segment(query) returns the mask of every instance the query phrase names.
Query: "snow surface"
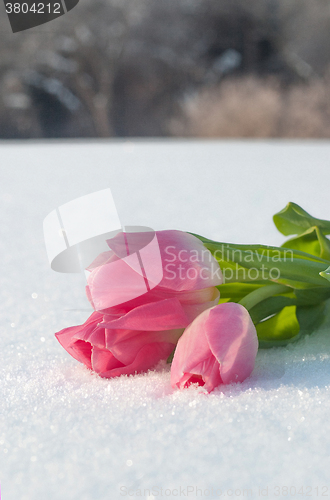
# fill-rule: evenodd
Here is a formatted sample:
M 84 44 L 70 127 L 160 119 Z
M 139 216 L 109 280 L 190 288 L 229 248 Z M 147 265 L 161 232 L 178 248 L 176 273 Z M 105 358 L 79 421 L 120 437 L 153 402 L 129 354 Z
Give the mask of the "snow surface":
M 244 383 L 220 388 L 207 396 L 194 387 L 181 392 L 171 390 L 168 367 L 163 364 L 148 374 L 109 380 L 100 379 L 70 357 L 55 340 L 54 333 L 64 327 L 83 322 L 89 312 L 73 309 L 81 307 L 84 283 L 78 277 L 54 273 L 49 267 L 43 240 L 42 225 L 44 217 L 56 207 L 75 198 L 107 187 L 111 187 L 123 224 L 188 230 L 227 242 L 279 244 L 284 240 L 273 226 L 271 216 L 292 200 L 317 217 L 330 219 L 329 187 L 330 183 L 330 142 L 239 142 L 165 141 L 70 142 L 30 143 L 0 143 L 0 182 L 1 320 L 0 355 L 1 387 L 0 436 L 0 477 L 3 500 L 105 500 L 127 498 L 144 498 L 150 500 L 161 498 L 314 498 L 330 496 L 330 398 L 330 328 L 323 329 L 289 347 L 259 351 L 254 372 Z

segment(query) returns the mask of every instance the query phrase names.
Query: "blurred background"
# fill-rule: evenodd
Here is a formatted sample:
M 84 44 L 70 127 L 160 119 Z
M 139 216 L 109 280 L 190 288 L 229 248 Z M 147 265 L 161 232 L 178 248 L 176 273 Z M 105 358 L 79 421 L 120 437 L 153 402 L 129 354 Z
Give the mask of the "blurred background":
M 39 27 L 13 34 L 2 2 L 0 24 L 0 139 L 97 137 L 239 137 L 330 138 L 330 0 L 80 0 L 79 4 L 64 16 Z

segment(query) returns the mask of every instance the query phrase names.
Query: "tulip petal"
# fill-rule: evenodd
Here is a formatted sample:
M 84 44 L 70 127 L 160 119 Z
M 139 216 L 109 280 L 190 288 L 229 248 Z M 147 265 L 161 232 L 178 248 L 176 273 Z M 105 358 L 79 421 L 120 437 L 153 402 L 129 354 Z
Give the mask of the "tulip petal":
M 155 367 L 158 362 L 162 360 L 166 360 L 173 350 L 174 346 L 170 343 L 156 343 L 145 345 L 139 350 L 134 359 L 129 365 L 117 368 L 111 369 L 98 374 L 102 377 L 108 378 L 117 377 L 123 375 L 128 375 L 143 372 Z
M 183 388 L 187 387 L 192 384 L 196 383 L 201 386 L 204 386 L 207 391 L 210 392 L 216 387 L 222 383 L 219 371 L 219 364 L 214 357 L 210 357 L 202 362 L 198 365 L 192 368 L 192 373 L 185 373 L 177 385 L 179 388 Z
M 55 336 L 64 349 L 75 359 L 85 364 L 89 368 L 91 368 L 91 343 L 84 341 L 84 339 L 86 334 L 86 339 L 94 331 L 98 323 L 102 319 L 102 315 L 96 312 L 94 312 L 86 321 L 83 325 L 66 328 L 56 333 Z
M 177 298 L 171 298 L 155 302 L 147 303 L 139 306 L 118 318 L 117 316 L 105 315 L 103 321 L 100 325 L 101 326 L 108 329 L 126 329 L 150 331 L 157 331 L 174 329 L 187 327 L 190 322 L 181 305 Z
M 107 241 L 108 246 L 120 259 L 124 259 L 128 256 L 140 251 L 147 278 L 152 280 L 152 276 L 159 278 L 159 273 L 156 268 L 163 264 L 163 271 L 164 277 L 160 284 L 161 288 L 162 287 L 178 290 L 190 290 L 204 288 L 221 284 L 222 280 L 221 272 L 218 264 L 216 260 L 199 239 L 188 233 L 176 230 L 167 230 L 154 232 L 118 233 L 115 237 Z M 173 275 L 173 264 L 182 266 L 175 278 Z M 134 270 L 140 274 L 140 267 L 132 266 Z M 159 283 L 159 279 L 153 284 L 155 285 Z M 146 252 L 144 258 L 142 252 Z M 159 258 L 159 253 L 161 256 L 161 261 Z M 153 243 L 157 244 L 156 248 Z
M 99 311 L 128 301 L 145 294 L 148 290 L 144 277 L 132 268 L 133 265 L 140 266 L 137 255 L 134 254 L 127 257 L 125 260 L 119 259 L 105 264 L 92 270 L 87 279 L 88 285 L 88 290 L 87 294 L 95 309 Z
M 91 360 L 92 368 L 97 374 L 109 371 L 124 366 L 121 362 L 117 360 L 109 350 L 105 349 L 101 349 L 95 346 L 94 346 L 92 350 Z
M 92 368 L 91 361 L 91 356 L 92 348 L 91 343 L 80 340 L 78 340 L 74 342 L 68 347 L 67 352 L 73 357 L 79 361 L 87 366 L 87 368 Z
M 210 308 L 218 303 L 219 293 L 218 289 L 215 287 L 210 287 L 198 290 L 182 291 L 178 291 L 166 289 L 160 289 L 156 286 L 154 289 L 149 291 L 143 295 L 129 301 L 102 310 L 102 314 L 108 314 L 112 316 L 117 316 L 118 318 L 139 306 L 164 300 L 174 298 L 178 299 L 185 311 L 186 311 L 190 321 L 192 321 L 191 317 L 192 315 L 189 310 L 193 311 L 193 307 L 200 304 L 209 303 Z M 86 291 L 88 299 L 95 308 L 92 302 L 88 285 Z
M 196 375 L 202 378 L 203 383 L 199 383 L 199 385 L 204 385 L 206 390 L 210 393 L 212 390 L 223 382 L 221 378 L 219 368 L 219 364 L 217 360 L 212 356 L 206 359 L 198 365 L 193 368 L 192 371 L 191 377 L 188 382 L 192 383 Z
M 105 329 L 97 324 L 94 329 L 93 331 L 83 330 L 82 330 L 74 335 L 74 338 L 78 339 L 83 340 L 86 342 L 90 342 L 93 346 L 96 346 L 100 348 L 104 348 L 106 343 L 105 340 Z
M 197 292 L 208 292 L 203 294 L 205 300 L 197 303 L 197 297 L 195 297 L 196 303 L 182 303 L 180 296 L 179 298 L 186 315 L 188 318 L 190 323 L 198 316 L 204 311 L 213 307 L 218 304 L 220 296 L 219 290 L 215 287 L 211 287 Z M 193 294 L 197 293 L 195 291 L 189 293 Z
M 161 280 L 163 276 L 163 269 L 160 248 L 158 241 L 157 233 L 153 231 L 149 231 L 147 232 L 125 232 L 117 234 L 116 237 L 106 241 L 108 245 L 114 252 L 117 256 L 123 259 L 132 254 L 138 254 L 138 267 L 134 262 L 128 261 L 134 270 L 140 274 L 145 276 L 148 282 L 148 288 L 153 289 Z
M 89 268 L 91 272 L 88 277 L 88 284 L 86 291 L 88 298 L 96 311 L 103 311 L 130 302 L 128 306 L 132 308 L 135 300 L 142 297 L 144 301 L 153 301 L 155 297 L 149 293 L 154 290 L 155 294 L 165 292 L 184 292 L 201 290 L 216 286 L 222 283 L 222 277 L 219 264 L 198 238 L 182 231 L 157 231 L 151 243 L 140 249 L 139 253 L 128 253 L 127 240 L 133 239 L 129 244 L 131 250 L 138 250 L 141 245 L 149 241 L 151 233 L 121 233 L 107 243 L 113 248 L 110 252 L 105 252 L 96 258 Z
M 201 372 L 201 364 L 209 359 L 213 357 L 208 342 L 207 338 L 204 332 L 204 324 L 208 317 L 210 311 L 205 311 L 194 320 L 184 332 L 178 342 L 172 363 L 171 370 L 171 382 L 172 386 L 182 388 L 186 383 L 189 378 L 187 379 L 186 375 L 204 375 Z
M 220 374 L 222 379 L 225 384 L 232 382 L 243 381 L 252 373 L 258 348 L 258 340 L 255 327 L 247 310 L 241 305 L 236 303 L 228 302 L 217 306 L 209 310 L 209 314 L 207 322 L 204 329 L 212 352 L 220 364 Z
M 173 230 L 157 231 L 157 236 L 161 252 L 163 267 L 163 278 L 158 287 L 179 291 L 188 290 L 195 290 L 220 285 L 222 282 L 222 274 L 218 263 L 209 250 L 207 250 L 199 239 L 192 235 L 182 231 Z
M 172 348 L 169 354 L 173 351 L 179 338 L 183 334 L 183 329 L 174 330 L 151 332 L 138 332 L 130 330 L 106 330 L 106 348 L 121 362 L 127 365 L 132 363 L 137 354 L 145 345 L 153 344 L 171 344 Z

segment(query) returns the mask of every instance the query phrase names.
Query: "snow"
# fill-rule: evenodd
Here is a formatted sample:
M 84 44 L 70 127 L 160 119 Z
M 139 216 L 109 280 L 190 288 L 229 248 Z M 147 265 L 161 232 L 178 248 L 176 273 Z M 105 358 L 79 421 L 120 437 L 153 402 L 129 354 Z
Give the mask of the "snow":
M 0 206 L 1 296 L 0 378 L 1 382 L 0 439 L 0 479 L 3 500 L 105 500 L 125 498 L 268 498 L 297 498 L 329 496 L 330 406 L 330 327 L 326 325 L 312 335 L 287 347 L 259 351 L 254 373 L 243 383 L 220 388 L 208 396 L 194 386 L 182 392 L 171 390 L 168 365 L 162 364 L 147 374 L 108 380 L 100 379 L 70 357 L 55 340 L 54 333 L 64 327 L 83 322 L 89 313 L 83 310 L 83 278 L 53 272 L 48 265 L 42 230 L 43 219 L 58 205 L 110 186 L 123 224 L 187 230 L 220 240 L 247 243 L 281 244 L 283 239 L 272 224 L 271 216 L 292 200 L 317 217 L 330 219 L 330 205 L 328 201 L 330 142 L 166 141 L 119 141 L 31 142 L 1 142 L 0 147 Z

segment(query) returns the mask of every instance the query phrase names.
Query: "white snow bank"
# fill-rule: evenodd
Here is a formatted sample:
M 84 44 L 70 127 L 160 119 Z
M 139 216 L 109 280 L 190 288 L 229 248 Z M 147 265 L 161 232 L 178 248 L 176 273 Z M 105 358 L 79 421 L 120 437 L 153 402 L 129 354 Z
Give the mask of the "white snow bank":
M 280 244 L 283 240 L 272 225 L 271 216 L 292 200 L 317 217 L 330 219 L 329 186 L 330 143 L 324 142 L 299 143 L 163 141 L 84 142 L 72 143 L 0 143 L 0 248 L 1 252 L 0 353 L 1 404 L 0 423 L 0 479 L 3 500 L 105 500 L 125 498 L 263 498 L 314 498 L 330 496 L 330 398 L 330 328 L 326 328 L 288 347 L 259 351 L 254 372 L 244 383 L 220 388 L 208 396 L 195 388 L 180 392 L 171 390 L 168 369 L 164 364 L 147 374 L 110 380 L 100 379 L 71 358 L 59 345 L 53 334 L 64 327 L 83 322 L 89 312 L 71 311 L 81 299 L 84 283 L 77 277 L 57 274 L 49 269 L 43 241 L 42 224 L 44 217 L 56 207 L 77 197 L 108 187 L 112 189 L 123 224 L 188 230 L 219 240 L 246 243 Z

